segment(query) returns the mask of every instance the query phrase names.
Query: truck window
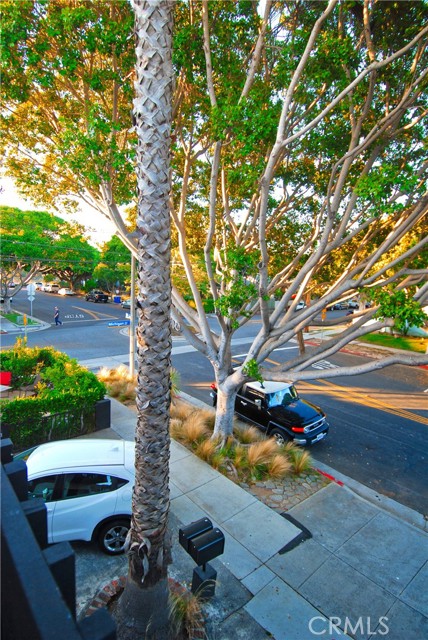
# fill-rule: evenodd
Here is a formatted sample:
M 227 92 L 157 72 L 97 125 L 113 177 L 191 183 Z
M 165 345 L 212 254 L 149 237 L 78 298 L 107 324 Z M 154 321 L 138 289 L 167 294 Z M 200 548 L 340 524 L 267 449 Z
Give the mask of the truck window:
M 263 401 L 265 397 L 264 394 L 259 393 L 256 391 L 247 388 L 246 397 L 248 399 L 253 402 L 257 400 L 261 400 L 263 405 Z
M 267 394 L 267 403 L 269 408 L 281 405 L 285 406 L 289 404 L 298 398 L 297 392 L 294 386 L 290 386 L 271 394 Z

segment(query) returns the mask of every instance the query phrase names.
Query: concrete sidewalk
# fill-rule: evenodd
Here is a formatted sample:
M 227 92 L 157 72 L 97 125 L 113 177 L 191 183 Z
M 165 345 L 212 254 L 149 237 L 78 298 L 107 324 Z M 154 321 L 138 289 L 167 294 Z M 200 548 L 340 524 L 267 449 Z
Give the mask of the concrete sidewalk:
M 170 475 L 171 499 L 171 519 L 173 534 L 173 562 L 170 575 L 181 582 L 191 582 L 194 563 L 177 543 L 179 526 L 206 516 L 225 533 L 225 550 L 223 555 L 211 563 L 218 572 L 217 592 L 207 606 L 209 638 L 225 640 L 247 639 L 260 640 L 268 634 L 277 640 L 308 640 L 319 637 L 331 639 L 341 637 L 372 639 L 385 635 L 388 640 L 421 640 L 428 636 L 428 539 L 425 532 L 359 496 L 347 486 L 332 483 L 290 510 L 285 517 L 271 509 L 195 456 L 184 447 L 172 440 Z M 113 399 L 111 429 L 96 435 L 133 440 L 136 421 L 135 413 Z M 91 585 L 97 581 L 93 563 L 86 559 Z M 78 556 L 78 583 L 84 591 L 82 567 Z M 126 573 L 126 560 L 121 558 L 123 569 L 110 569 Z

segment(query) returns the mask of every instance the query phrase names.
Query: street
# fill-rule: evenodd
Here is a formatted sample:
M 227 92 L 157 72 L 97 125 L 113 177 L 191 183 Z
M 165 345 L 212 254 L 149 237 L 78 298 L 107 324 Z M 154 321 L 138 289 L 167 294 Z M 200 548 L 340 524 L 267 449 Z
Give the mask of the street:
M 327 413 L 330 429 L 328 437 L 310 450 L 313 457 L 361 483 L 422 513 L 427 513 L 428 497 L 428 441 L 427 437 L 428 413 L 428 372 L 421 368 L 395 365 L 386 369 L 359 376 L 317 380 L 314 369 L 314 380 L 295 384 L 302 397 L 320 406 Z M 62 298 L 56 295 L 37 292 L 32 315 L 53 324 L 53 306 L 59 306 L 63 323 L 60 327 L 52 326 L 43 331 L 28 332 L 28 344 L 43 346 L 51 345 L 79 360 L 123 355 L 123 363 L 128 364 L 129 337 L 125 326 L 108 326 L 112 322 L 126 321 L 126 313 L 117 303 L 95 304 L 80 298 Z M 210 384 L 213 380 L 212 368 L 207 359 L 195 351 L 183 340 L 174 341 L 172 363 L 181 375 L 181 390 L 210 404 Z M 258 322 L 253 320 L 237 333 L 237 340 L 233 347 L 235 362 L 242 361 L 251 338 L 257 332 Z M 363 356 L 341 352 L 320 365 L 328 368 L 360 363 Z M 269 360 L 272 366 L 296 354 L 298 348 L 296 343 L 288 343 L 285 347 L 273 352 Z M 28 313 L 28 303 L 24 289 L 12 303 L 15 310 Z M 2 335 L 2 349 L 14 344 L 17 335 Z

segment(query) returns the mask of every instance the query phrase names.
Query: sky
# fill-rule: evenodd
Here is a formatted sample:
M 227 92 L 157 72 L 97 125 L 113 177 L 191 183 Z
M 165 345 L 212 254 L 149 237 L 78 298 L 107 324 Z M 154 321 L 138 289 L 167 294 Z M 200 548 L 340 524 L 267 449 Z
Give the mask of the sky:
M 84 226 L 87 230 L 92 244 L 101 244 L 110 240 L 114 233 L 115 229 L 113 224 L 104 216 L 83 202 L 78 212 L 71 214 L 60 214 L 56 211 L 52 211 L 52 213 L 59 216 L 70 222 L 75 220 Z M 12 179 L 5 176 L 0 176 L 0 183 L 2 190 L 0 193 L 0 205 L 14 207 L 24 210 L 42 210 L 47 211 L 46 207 L 35 206 L 31 200 L 24 199 L 18 192 Z M 90 219 L 90 226 L 87 224 Z

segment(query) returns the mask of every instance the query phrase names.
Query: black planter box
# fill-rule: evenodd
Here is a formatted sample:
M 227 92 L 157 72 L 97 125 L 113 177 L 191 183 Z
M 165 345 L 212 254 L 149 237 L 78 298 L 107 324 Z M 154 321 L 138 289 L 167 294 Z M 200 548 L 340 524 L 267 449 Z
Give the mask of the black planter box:
M 105 398 L 97 402 L 95 406 L 95 431 L 110 428 L 111 424 L 111 402 L 109 398 Z

